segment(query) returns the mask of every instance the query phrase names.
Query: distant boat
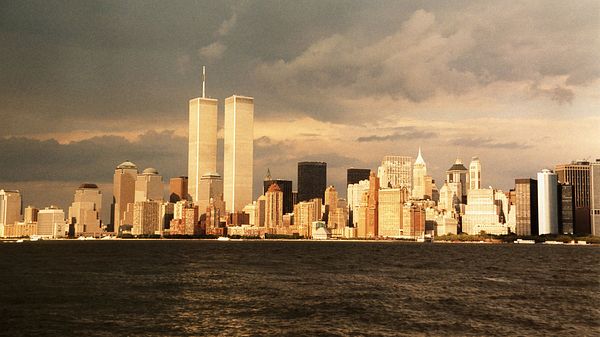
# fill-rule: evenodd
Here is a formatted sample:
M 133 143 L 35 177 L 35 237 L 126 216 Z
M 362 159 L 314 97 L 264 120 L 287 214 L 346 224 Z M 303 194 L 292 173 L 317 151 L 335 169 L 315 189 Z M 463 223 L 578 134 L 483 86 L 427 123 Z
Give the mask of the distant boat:
M 32 235 L 30 239 L 30 241 L 37 241 L 41 239 L 42 238 L 38 235 Z
M 87 239 L 83 236 L 79 236 L 78 239 L 79 240 L 85 240 Z
M 217 240 L 220 241 L 228 241 L 232 240 L 228 237 L 226 237 L 220 236 L 222 237 L 218 237 Z
M 20 239 L 15 242 L 17 243 L 22 243 L 25 241 L 22 239 Z
M 105 236 L 100 239 L 102 240 L 111 240 L 115 239 L 113 236 L 109 235 L 107 236 Z

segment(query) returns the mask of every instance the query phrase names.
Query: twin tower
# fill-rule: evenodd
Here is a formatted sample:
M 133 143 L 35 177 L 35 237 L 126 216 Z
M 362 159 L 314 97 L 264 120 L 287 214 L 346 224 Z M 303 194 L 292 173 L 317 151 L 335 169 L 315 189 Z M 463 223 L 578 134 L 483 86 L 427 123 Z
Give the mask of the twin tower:
M 227 212 L 241 211 L 245 205 L 252 203 L 253 177 L 253 144 L 254 98 L 234 95 L 225 99 L 224 120 L 224 154 L 222 187 L 219 189 L 220 177 L 217 171 L 218 100 L 205 97 L 205 70 L 203 66 L 203 82 L 202 97 L 194 98 L 189 101 L 188 193 L 191 197 L 193 202 L 202 205 L 207 203 L 210 198 L 218 199 L 222 194 Z

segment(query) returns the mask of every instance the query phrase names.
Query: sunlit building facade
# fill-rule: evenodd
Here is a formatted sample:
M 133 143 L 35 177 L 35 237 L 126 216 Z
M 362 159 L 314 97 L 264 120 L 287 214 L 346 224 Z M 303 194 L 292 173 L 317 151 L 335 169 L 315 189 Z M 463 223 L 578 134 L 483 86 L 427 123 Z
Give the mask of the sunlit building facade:
M 252 203 L 253 177 L 253 149 L 254 135 L 253 131 L 254 115 L 254 98 L 234 95 L 225 99 L 224 136 L 224 175 L 223 179 L 224 187 L 224 199 L 228 213 L 241 211 L 248 204 Z M 217 170 L 213 170 L 209 172 L 214 172 Z
M 127 210 L 127 205 L 135 201 L 135 185 L 138 172 L 137 166 L 133 163 L 129 161 L 125 161 L 116 167 L 113 178 L 113 203 L 111 206 L 111 215 L 112 223 L 108 230 L 111 231 L 118 232 L 119 226 L 124 224 L 125 213 Z
M 217 172 L 217 132 L 218 110 L 218 99 L 199 97 L 189 100 L 189 107 L 188 156 L 188 192 L 194 202 L 198 201 L 199 197 L 200 183 L 200 179 L 205 173 Z

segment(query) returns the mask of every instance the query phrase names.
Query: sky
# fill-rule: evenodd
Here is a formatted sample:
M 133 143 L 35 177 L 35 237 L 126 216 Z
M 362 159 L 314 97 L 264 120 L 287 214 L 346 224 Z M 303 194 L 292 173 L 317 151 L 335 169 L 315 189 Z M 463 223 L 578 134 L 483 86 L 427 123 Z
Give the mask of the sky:
M 236 94 L 255 97 L 255 124 L 254 193 L 257 197 L 268 167 L 274 177 L 296 180 L 297 161 L 314 160 L 328 162 L 328 181 L 345 196 L 345 170 L 350 167 L 376 169 L 384 155 L 416 155 L 420 146 L 429 172 L 441 188 L 446 171 L 458 157 L 467 164 L 474 155 L 481 159 L 483 185 L 508 190 L 514 186 L 514 178 L 533 177 L 540 169 L 580 159 L 600 159 L 600 2 L 596 1 L 322 1 L 259 1 L 0 1 L 0 188 L 21 190 L 25 204 L 69 206 L 76 187 L 84 182 L 98 183 L 104 195 L 103 220 L 108 223 L 114 167 L 129 159 L 141 168 L 155 167 L 165 179 L 187 174 L 187 138 L 188 100 L 201 95 L 201 67 L 207 66 L 207 95 L 220 100 L 219 134 L 222 138 L 223 98 Z M 222 139 L 218 149 L 222 161 Z

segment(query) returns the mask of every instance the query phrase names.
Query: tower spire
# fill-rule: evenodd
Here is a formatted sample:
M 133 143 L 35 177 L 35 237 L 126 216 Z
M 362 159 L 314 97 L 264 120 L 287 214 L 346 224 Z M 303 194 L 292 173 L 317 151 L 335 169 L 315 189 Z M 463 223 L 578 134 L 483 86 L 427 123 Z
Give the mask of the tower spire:
M 202 98 L 205 98 L 205 87 L 206 77 L 205 70 L 205 66 L 203 66 L 202 69 Z

